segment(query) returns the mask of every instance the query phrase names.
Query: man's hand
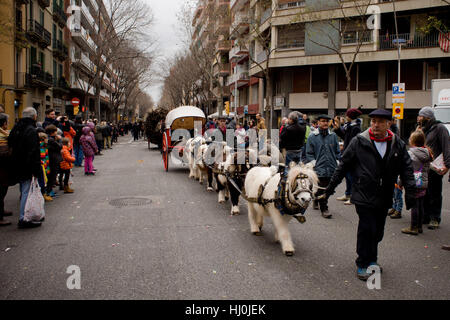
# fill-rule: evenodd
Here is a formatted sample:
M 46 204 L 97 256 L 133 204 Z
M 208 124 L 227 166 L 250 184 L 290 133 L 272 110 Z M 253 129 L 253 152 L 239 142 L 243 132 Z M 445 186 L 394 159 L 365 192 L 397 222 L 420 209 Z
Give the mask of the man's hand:
M 441 169 L 438 171 L 438 175 L 439 174 L 443 176 L 450 170 L 444 166 L 445 167 Z

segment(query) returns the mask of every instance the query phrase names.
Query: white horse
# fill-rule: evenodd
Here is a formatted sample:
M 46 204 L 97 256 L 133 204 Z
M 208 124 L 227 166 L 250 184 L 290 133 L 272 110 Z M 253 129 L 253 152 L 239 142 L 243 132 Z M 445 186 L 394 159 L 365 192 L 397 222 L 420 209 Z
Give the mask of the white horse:
M 201 136 L 197 136 L 197 137 L 189 139 L 186 144 L 185 149 L 185 153 L 188 159 L 189 169 L 190 170 L 189 174 L 189 178 L 193 178 L 200 181 L 202 184 L 202 177 L 200 168 L 198 166 L 199 162 L 201 162 L 201 158 L 198 158 L 200 151 L 201 147 L 206 144 L 206 140 Z
M 270 216 L 276 229 L 275 240 L 281 243 L 283 253 L 291 257 L 295 252 L 288 226 L 289 221 L 294 217 L 301 218 L 301 214 L 281 214 L 274 201 L 279 200 L 285 207 L 297 209 L 302 208 L 306 209 L 309 205 L 317 188 L 318 178 L 311 165 L 298 165 L 291 163 L 290 168 L 286 182 L 284 197 L 279 195 L 278 192 L 281 176 L 276 167 L 256 167 L 251 169 L 247 174 L 245 181 L 245 190 L 248 203 L 248 215 L 251 232 L 255 235 L 261 235 L 261 230 L 263 226 L 263 216 Z

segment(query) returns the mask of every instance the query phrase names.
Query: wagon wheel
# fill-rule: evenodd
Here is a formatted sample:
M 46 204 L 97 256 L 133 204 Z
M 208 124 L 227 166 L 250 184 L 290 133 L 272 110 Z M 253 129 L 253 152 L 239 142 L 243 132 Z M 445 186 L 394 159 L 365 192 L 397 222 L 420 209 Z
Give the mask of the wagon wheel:
M 163 134 L 162 149 L 162 154 L 164 165 L 166 172 L 168 172 L 169 164 L 169 148 L 167 134 L 165 133 Z

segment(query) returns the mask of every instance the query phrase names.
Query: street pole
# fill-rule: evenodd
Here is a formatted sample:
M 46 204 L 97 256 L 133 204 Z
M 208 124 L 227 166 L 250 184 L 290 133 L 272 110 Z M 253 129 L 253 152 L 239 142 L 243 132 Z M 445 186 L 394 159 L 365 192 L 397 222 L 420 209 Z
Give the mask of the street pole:
M 398 82 L 396 83 L 400 84 L 401 78 L 401 45 L 399 41 L 398 26 L 397 21 L 397 17 L 395 4 L 395 0 L 393 0 L 393 7 L 395 24 L 396 34 L 397 43 L 398 63 Z M 398 135 L 401 136 L 401 120 L 399 119 L 396 120 L 398 129 Z

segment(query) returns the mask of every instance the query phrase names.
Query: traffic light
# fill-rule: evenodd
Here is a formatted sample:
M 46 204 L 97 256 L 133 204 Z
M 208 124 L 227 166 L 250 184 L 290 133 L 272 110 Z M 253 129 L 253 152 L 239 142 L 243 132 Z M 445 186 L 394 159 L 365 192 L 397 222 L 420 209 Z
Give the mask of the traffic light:
M 229 115 L 230 111 L 230 103 L 231 102 L 227 101 L 226 100 L 225 105 L 226 114 Z

